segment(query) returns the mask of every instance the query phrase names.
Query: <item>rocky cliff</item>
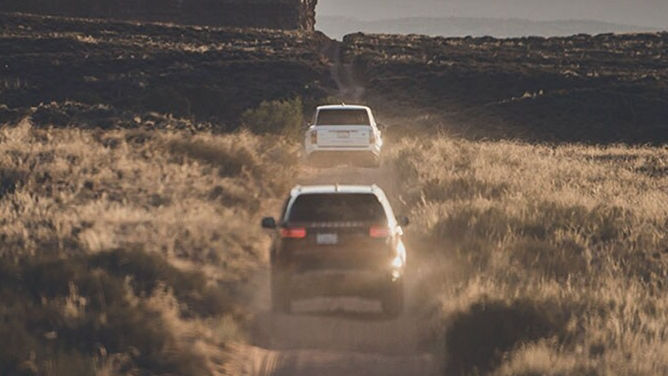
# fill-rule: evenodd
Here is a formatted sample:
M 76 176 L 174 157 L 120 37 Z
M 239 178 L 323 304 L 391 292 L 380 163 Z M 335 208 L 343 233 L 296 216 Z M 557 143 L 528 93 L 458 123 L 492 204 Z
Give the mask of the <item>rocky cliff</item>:
M 116 19 L 216 26 L 257 27 L 279 29 L 296 29 L 313 30 L 315 23 L 315 7 L 318 0 L 3 0 L 0 4 L 0 11 L 97 18 L 107 18 Z

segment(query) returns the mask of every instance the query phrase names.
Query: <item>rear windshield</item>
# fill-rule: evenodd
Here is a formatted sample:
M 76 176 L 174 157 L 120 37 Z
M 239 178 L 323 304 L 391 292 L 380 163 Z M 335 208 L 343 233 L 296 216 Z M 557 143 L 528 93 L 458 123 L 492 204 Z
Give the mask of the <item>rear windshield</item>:
M 385 223 L 387 221 L 383 207 L 376 196 L 372 194 L 306 194 L 298 197 L 295 201 L 289 214 L 288 221 L 295 222 L 362 222 Z
M 370 125 L 370 122 L 367 110 L 357 109 L 355 110 L 320 110 L 318 113 L 316 125 Z

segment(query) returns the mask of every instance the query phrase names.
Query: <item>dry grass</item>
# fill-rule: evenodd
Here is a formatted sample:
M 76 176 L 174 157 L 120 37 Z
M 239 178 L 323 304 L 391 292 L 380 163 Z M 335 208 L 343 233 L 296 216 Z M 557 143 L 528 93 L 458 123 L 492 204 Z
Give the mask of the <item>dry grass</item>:
M 250 297 L 243 287 L 266 257 L 267 239 L 259 232 L 257 214 L 275 206 L 295 178 L 298 146 L 278 136 L 259 136 L 244 132 L 222 135 L 159 131 L 44 130 L 34 128 L 27 122 L 0 130 L 0 300 L 0 334 L 15 345 L 0 350 L 0 374 L 179 374 L 207 374 L 221 361 L 216 351 L 230 341 L 243 340 Z M 665 148 L 614 146 L 554 146 L 507 142 L 473 142 L 441 137 L 398 140 L 387 157 L 398 173 L 400 199 L 414 220 L 409 236 L 430 268 L 421 270 L 417 301 L 433 336 L 424 340 L 444 349 L 448 374 L 549 375 L 652 375 L 668 373 L 668 293 L 668 152 Z
M 257 212 L 284 194 L 295 172 L 296 147 L 277 138 L 240 133 L 223 135 L 133 131 L 47 130 L 32 128 L 29 120 L 0 129 L 0 256 L 3 262 L 0 271 L 0 333 L 12 339 L 13 346 L 0 348 L 0 374 L 80 375 L 91 374 L 161 374 L 168 371 L 180 374 L 207 374 L 211 343 L 219 348 L 229 340 L 241 340 L 248 296 L 243 287 L 263 261 L 267 241 L 259 229 Z
M 402 183 L 403 199 L 416 221 L 412 230 L 417 238 L 427 239 L 422 256 L 428 257 L 433 268 L 423 273 L 420 301 L 429 307 L 433 325 L 443 334 L 430 339 L 445 346 L 447 374 L 555 375 L 655 375 L 668 373 L 668 285 L 668 149 L 648 147 L 542 146 L 510 142 L 471 142 L 440 137 L 429 139 L 403 139 L 391 157 Z

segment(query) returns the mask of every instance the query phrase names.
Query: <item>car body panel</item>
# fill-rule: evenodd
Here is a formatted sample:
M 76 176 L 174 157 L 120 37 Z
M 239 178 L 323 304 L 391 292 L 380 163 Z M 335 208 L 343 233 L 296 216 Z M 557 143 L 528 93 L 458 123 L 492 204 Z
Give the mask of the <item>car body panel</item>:
M 323 153 L 334 154 L 363 153 L 377 160 L 380 156 L 383 144 L 382 133 L 378 128 L 373 114 L 370 108 L 365 106 L 337 105 L 319 106 L 314 116 L 313 123 L 308 129 L 305 134 L 305 156 L 308 158 Z M 367 114 L 366 124 L 326 124 L 319 121 L 320 113 L 324 111 L 365 111 Z

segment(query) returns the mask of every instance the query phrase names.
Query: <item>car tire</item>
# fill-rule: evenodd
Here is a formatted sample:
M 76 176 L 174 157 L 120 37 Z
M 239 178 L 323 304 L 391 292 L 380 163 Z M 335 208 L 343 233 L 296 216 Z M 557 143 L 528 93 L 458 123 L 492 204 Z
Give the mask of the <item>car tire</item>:
M 289 280 L 283 273 L 276 271 L 272 272 L 271 285 L 271 296 L 272 312 L 287 314 L 291 313 L 291 299 L 289 287 Z
M 395 318 L 399 317 L 402 313 L 404 308 L 404 285 L 402 279 L 398 280 L 399 281 L 390 282 L 388 286 L 385 289 L 381 302 L 383 313 L 390 318 Z

